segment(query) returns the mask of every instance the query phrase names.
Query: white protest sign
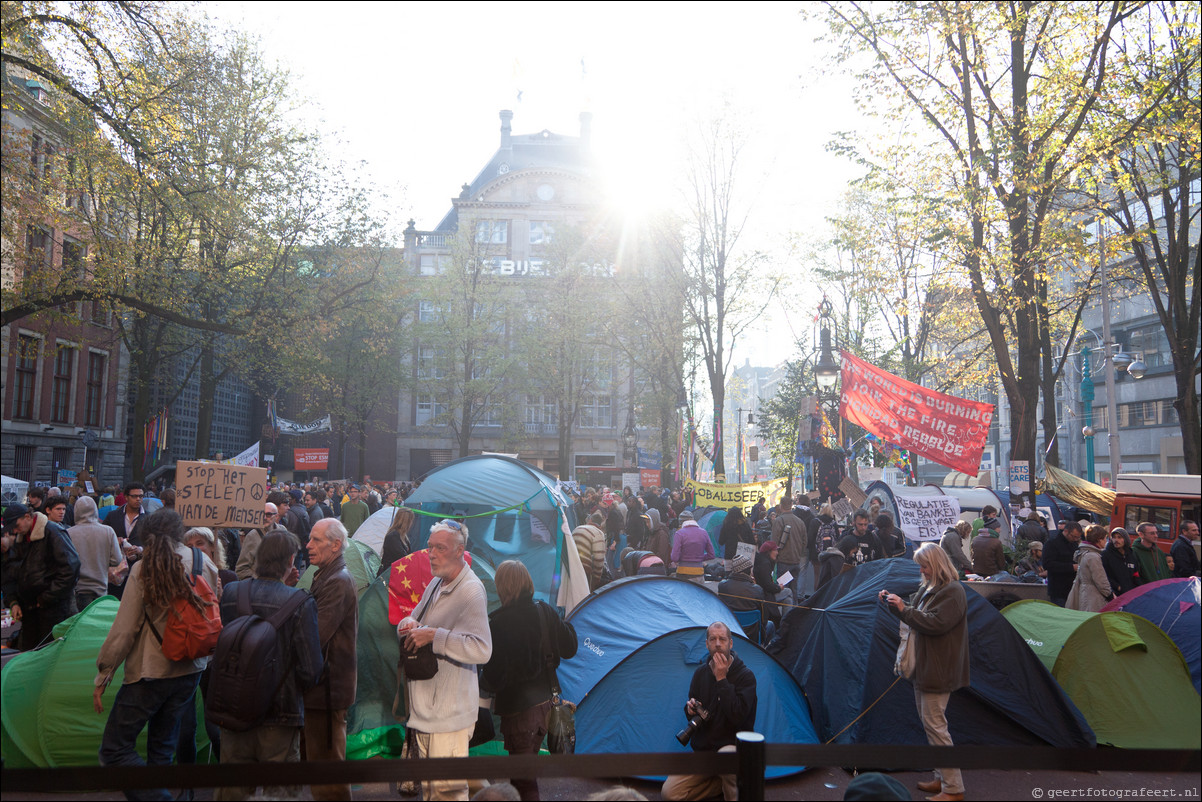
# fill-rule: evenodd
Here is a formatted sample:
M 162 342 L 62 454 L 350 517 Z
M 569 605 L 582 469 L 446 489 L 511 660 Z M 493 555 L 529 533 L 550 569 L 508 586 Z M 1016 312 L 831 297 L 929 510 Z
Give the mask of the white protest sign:
M 958 499 L 948 496 L 908 496 L 894 492 L 894 496 L 898 512 L 898 526 L 909 539 L 921 541 L 938 540 L 949 526 L 953 526 L 959 519 L 961 509 Z
M 1026 493 L 1030 492 L 1030 469 L 1028 461 L 1023 461 L 1011 460 L 1009 470 L 1009 489 L 1011 494 Z
M 640 485 L 640 475 L 638 471 L 632 472 L 623 472 L 621 475 L 622 488 L 630 487 L 633 492 L 638 492 Z

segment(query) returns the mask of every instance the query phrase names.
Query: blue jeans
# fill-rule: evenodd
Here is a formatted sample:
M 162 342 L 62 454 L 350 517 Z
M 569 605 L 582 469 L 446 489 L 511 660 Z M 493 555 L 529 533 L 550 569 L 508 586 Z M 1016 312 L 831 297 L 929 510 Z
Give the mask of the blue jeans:
M 180 725 L 186 707 L 192 704 L 200 672 L 174 678 L 148 679 L 122 685 L 115 697 L 104 731 L 99 756 L 101 765 L 112 766 L 170 765 L 176 749 Z M 174 796 L 166 789 L 125 790 L 125 797 L 130 800 L 171 800 Z M 143 728 L 147 728 L 147 757 L 145 762 L 136 750 L 135 743 Z
M 793 606 L 797 604 L 799 591 L 803 580 L 801 576 L 801 563 L 791 564 L 778 561 L 777 566 L 777 577 L 783 576 L 787 572 L 792 573 L 793 578 L 786 587 L 791 593 Z M 782 618 L 786 611 L 782 611 Z

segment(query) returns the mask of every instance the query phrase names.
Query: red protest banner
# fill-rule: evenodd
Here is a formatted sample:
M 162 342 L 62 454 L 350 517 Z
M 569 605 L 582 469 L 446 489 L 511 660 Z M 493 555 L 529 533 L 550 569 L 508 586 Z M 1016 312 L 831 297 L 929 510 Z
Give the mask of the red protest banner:
M 842 390 L 839 410 L 842 417 L 879 437 L 962 473 L 976 475 L 982 454 L 994 412 L 993 405 L 958 398 L 933 391 L 883 371 L 844 351 L 842 355 Z
M 316 449 L 294 448 L 294 470 L 314 470 L 321 471 L 327 469 L 329 449 L 325 448 Z

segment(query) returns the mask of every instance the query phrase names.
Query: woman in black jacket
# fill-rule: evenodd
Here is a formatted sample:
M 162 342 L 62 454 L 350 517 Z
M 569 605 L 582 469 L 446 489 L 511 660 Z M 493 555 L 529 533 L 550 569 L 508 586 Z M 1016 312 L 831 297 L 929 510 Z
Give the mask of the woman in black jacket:
M 1130 539 L 1125 529 L 1117 527 L 1110 532 L 1109 543 L 1103 551 L 1101 560 L 1112 590 L 1116 597 L 1134 588 L 1140 583 L 1138 573 L 1138 562 L 1130 543 Z
M 412 552 L 412 548 L 410 540 L 410 532 L 416 516 L 410 508 L 400 507 L 395 509 L 392 523 L 385 535 L 382 546 L 381 565 L 378 571 L 378 575 L 386 574 L 395 562 L 403 558 Z
M 533 600 L 533 583 L 527 568 L 516 560 L 507 560 L 497 567 L 495 583 L 502 606 L 490 615 L 493 652 L 482 673 L 482 688 L 495 694 L 494 712 L 502 718 L 500 728 L 508 754 L 538 754 L 544 737 L 551 708 L 551 688 L 554 670 L 562 658 L 571 658 L 577 652 L 577 636 L 572 625 L 561 620 L 553 607 Z M 511 779 L 522 800 L 539 800 L 537 779 Z M 551 643 L 543 644 L 544 621 Z M 549 667 L 545 658 L 548 651 L 552 655 Z

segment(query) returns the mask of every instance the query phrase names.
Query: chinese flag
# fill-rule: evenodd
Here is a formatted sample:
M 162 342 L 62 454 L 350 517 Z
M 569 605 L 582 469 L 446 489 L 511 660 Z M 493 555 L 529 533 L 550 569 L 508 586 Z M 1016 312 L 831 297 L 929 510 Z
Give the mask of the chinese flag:
M 389 574 L 389 621 L 395 627 L 407 616 L 411 615 L 420 601 L 425 590 L 433 578 L 427 549 L 422 549 L 397 560 L 391 567 Z M 471 563 L 471 555 L 465 552 L 465 559 L 470 569 Z

